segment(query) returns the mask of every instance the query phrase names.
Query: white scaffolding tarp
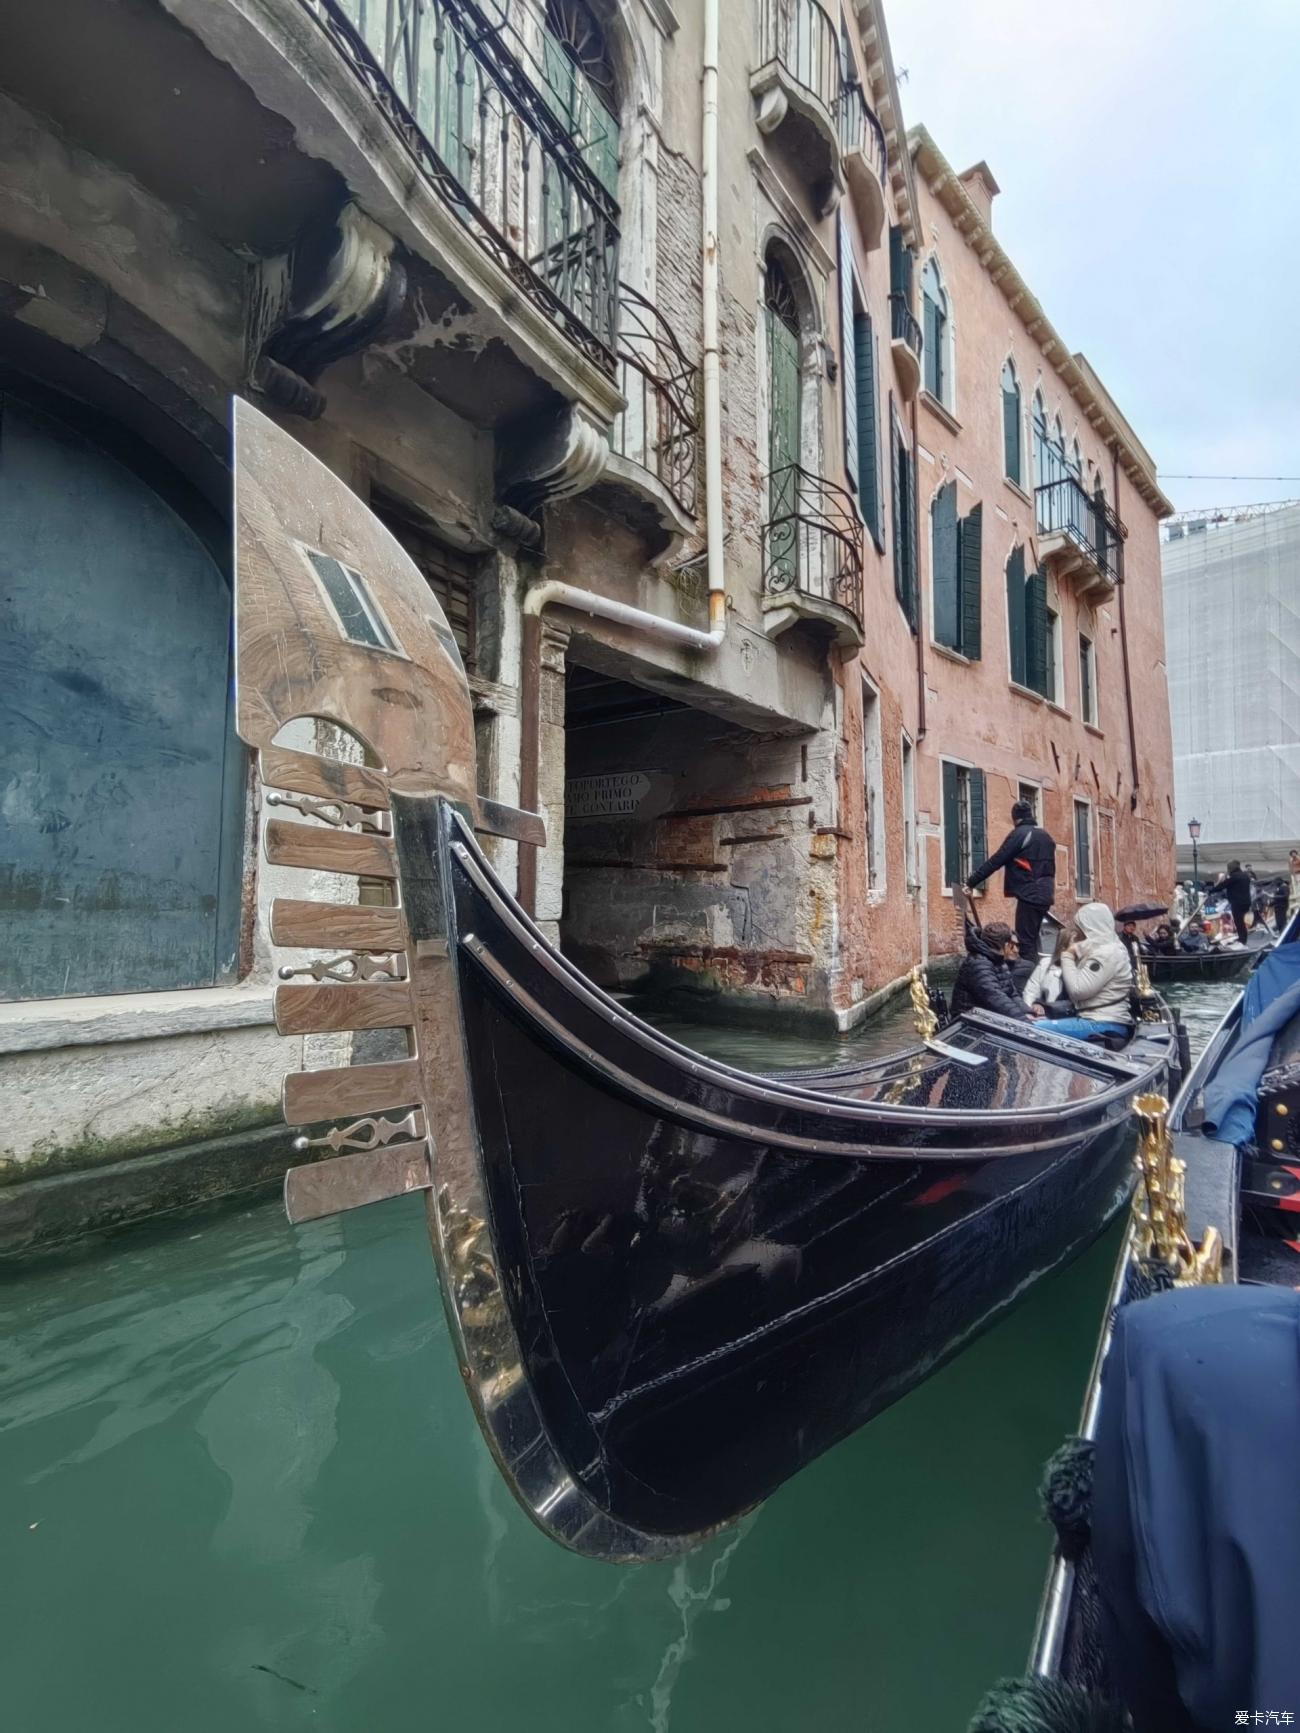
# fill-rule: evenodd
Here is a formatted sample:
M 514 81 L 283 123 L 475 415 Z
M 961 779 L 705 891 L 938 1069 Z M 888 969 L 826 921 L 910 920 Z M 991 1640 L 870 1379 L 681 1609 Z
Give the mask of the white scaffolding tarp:
M 1170 522 L 1162 550 L 1165 617 L 1179 838 L 1192 817 L 1201 819 L 1203 846 L 1276 842 L 1285 849 L 1300 842 L 1300 503 L 1273 509 L 1244 509 L 1217 521 L 1204 516 Z

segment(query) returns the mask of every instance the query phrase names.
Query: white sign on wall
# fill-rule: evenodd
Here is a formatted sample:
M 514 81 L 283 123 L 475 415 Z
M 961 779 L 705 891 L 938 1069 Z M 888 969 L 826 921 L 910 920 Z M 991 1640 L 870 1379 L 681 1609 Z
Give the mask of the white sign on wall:
M 573 778 L 566 783 L 565 815 L 567 821 L 587 819 L 608 819 L 632 815 L 641 804 L 650 788 L 649 778 L 639 770 Z

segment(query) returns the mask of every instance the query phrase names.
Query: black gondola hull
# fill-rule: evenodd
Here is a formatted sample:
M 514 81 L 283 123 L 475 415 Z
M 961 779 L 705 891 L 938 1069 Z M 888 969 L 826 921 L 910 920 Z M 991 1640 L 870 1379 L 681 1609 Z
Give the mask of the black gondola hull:
M 462 831 L 430 832 L 429 815 L 396 805 L 398 847 L 447 873 L 449 950 L 457 958 L 460 1018 L 494 1250 L 526 1381 L 557 1456 L 587 1501 L 626 1530 L 679 1547 L 735 1517 L 911 1388 L 1044 1273 L 1092 1241 L 1128 1191 L 1133 1141 L 1127 1102 L 1141 1075 L 1163 1078 L 1171 1047 L 1162 1023 L 1124 1059 L 996 1018 L 997 1035 L 958 1030 L 976 1063 L 954 1063 L 921 1048 L 890 1062 L 785 1080 L 752 1078 L 687 1053 L 623 1015 L 539 941 Z

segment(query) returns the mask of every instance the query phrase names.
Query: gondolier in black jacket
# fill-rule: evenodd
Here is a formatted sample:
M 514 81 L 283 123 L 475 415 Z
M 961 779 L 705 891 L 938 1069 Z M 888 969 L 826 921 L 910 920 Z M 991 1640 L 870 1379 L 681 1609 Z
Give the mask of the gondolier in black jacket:
M 972 872 L 966 882 L 972 890 L 1000 868 L 1004 869 L 1004 893 L 1016 902 L 1015 933 L 1022 959 L 1037 962 L 1042 919 L 1054 900 L 1055 844 L 1050 834 L 1034 822 L 1033 810 L 1026 801 L 1017 801 L 1012 808 L 1013 828 L 997 851 Z

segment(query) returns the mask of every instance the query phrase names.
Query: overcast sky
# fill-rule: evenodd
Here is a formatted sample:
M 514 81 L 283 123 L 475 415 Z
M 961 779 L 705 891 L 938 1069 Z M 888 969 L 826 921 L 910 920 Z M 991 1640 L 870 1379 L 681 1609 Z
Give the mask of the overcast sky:
M 957 172 L 985 157 L 1003 190 L 994 202 L 994 230 L 1072 352 L 1082 349 L 1155 459 L 1165 491 L 1179 509 L 1300 496 L 1300 482 L 1184 481 L 1177 474 L 1300 476 L 1300 0 L 1092 0 L 1087 8 L 1037 0 L 887 0 L 887 16 L 906 124 L 924 123 Z

